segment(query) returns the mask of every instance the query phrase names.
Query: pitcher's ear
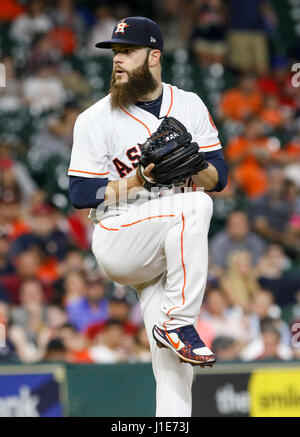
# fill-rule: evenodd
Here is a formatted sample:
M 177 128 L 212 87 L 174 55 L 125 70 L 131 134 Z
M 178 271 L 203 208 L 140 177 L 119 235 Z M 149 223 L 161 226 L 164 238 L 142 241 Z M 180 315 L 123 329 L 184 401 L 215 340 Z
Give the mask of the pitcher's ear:
M 148 56 L 149 56 L 149 67 L 153 67 L 159 63 L 160 63 L 161 58 L 161 54 L 162 54 L 160 50 L 156 49 L 151 49 Z

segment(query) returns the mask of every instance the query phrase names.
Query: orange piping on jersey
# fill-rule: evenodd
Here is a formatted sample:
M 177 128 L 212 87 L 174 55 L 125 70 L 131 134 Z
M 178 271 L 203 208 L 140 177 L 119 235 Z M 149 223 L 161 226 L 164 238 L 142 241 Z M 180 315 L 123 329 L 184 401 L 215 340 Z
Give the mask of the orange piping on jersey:
M 111 231 L 119 231 L 119 229 L 112 228 L 108 228 L 103 225 L 102 224 L 99 220 L 99 224 L 103 229 Z
M 125 108 L 120 107 L 120 109 L 124 111 L 124 112 L 135 120 L 142 124 L 147 130 L 149 134 L 150 137 L 151 135 L 151 134 L 150 130 L 146 124 L 137 118 L 135 117 L 124 109 Z
M 170 106 L 166 115 L 166 117 L 170 115 L 169 114 L 171 110 L 173 103 L 173 90 L 171 86 L 169 85 L 171 96 L 171 101 Z
M 95 173 L 84 171 L 77 170 L 71 169 L 69 169 L 68 172 L 76 172 L 88 174 L 95 175 L 105 175 L 109 174 L 109 172 L 101 173 Z
M 214 129 L 217 130 L 217 129 L 209 112 L 208 110 L 209 120 Z
M 183 271 L 184 278 L 182 290 L 182 304 L 179 306 L 171 308 L 167 313 L 167 316 L 169 316 L 170 312 L 175 309 L 182 307 L 185 303 L 185 296 L 186 276 L 186 270 L 183 255 L 183 234 L 185 227 L 185 219 L 183 213 L 182 214 L 182 222 L 181 241 L 181 259 Z M 166 331 L 167 331 L 166 324 L 167 323 L 173 320 L 173 318 L 171 318 L 171 319 L 163 323 L 165 330 Z M 169 340 L 173 343 L 169 337 L 168 335 Z M 167 332 L 166 333 L 168 336 Z
M 181 235 L 181 258 L 184 275 L 184 282 L 182 290 L 183 301 L 182 305 L 184 305 L 185 301 L 185 297 L 184 293 L 186 284 L 186 272 L 185 265 L 183 257 L 183 234 L 185 226 L 185 219 L 183 213 L 182 214 L 182 219 L 183 225 Z
M 144 218 L 132 223 L 126 224 L 121 225 L 121 227 L 126 227 L 134 225 L 143 221 L 152 219 L 156 218 L 167 217 L 174 217 L 173 213 L 172 215 L 161 215 Z M 114 231 L 118 231 L 121 229 L 109 228 L 106 227 L 99 221 L 100 226 L 105 229 L 108 230 Z
M 160 215 L 156 216 L 145 218 L 129 224 L 124 224 L 120 226 L 122 227 L 126 227 L 131 226 L 135 224 L 139 223 L 143 221 L 156 218 L 167 217 L 174 217 L 174 215 Z
M 199 149 L 207 148 L 214 147 L 220 144 L 220 142 L 217 143 L 213 145 L 207 146 L 202 146 L 200 147 L 199 145 Z

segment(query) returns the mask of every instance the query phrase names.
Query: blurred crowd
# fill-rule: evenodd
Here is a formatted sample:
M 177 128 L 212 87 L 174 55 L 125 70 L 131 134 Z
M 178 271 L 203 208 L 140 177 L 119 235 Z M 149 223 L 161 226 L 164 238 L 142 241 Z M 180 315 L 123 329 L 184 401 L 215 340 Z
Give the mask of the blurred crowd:
M 219 361 L 289 360 L 300 359 L 300 350 L 292 342 L 293 324 L 300 320 L 300 92 L 292 67 L 298 55 L 297 37 L 286 45 L 282 44 L 280 15 L 276 1 L 254 0 L 182 0 L 115 2 L 113 8 L 106 2 L 59 0 L 54 2 L 38 0 L 0 0 L 0 61 L 6 72 L 6 84 L 0 88 L 0 323 L 6 327 L 6 347 L 0 347 L 0 360 L 35 362 L 46 360 L 82 363 L 146 362 L 151 360 L 148 341 L 135 291 L 110 281 L 98 267 L 90 249 L 94 224 L 88 219 L 88 210 L 74 210 L 68 201 L 68 180 L 66 173 L 70 157 L 74 123 L 79 113 L 108 91 L 111 62 L 110 51 L 94 49 L 95 42 L 109 38 L 116 21 L 126 16 L 147 14 L 161 25 L 165 37 L 164 78 L 174 84 L 198 93 L 208 105 L 219 131 L 224 153 L 230 167 L 228 186 L 221 193 L 212 193 L 214 210 L 209 241 L 210 255 L 207 289 L 198 319 L 197 330 L 208 346 L 213 348 Z

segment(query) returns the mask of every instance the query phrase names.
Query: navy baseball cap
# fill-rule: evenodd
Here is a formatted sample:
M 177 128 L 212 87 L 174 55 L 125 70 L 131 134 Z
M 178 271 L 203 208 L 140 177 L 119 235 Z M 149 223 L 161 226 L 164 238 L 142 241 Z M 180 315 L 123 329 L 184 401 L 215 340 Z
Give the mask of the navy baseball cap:
M 138 16 L 136 17 L 130 17 L 120 20 L 113 29 L 112 38 L 111 40 L 100 42 L 96 44 L 96 47 L 101 48 L 111 48 L 111 43 L 143 46 L 149 47 L 163 51 L 163 37 L 159 26 L 153 21 L 145 17 Z

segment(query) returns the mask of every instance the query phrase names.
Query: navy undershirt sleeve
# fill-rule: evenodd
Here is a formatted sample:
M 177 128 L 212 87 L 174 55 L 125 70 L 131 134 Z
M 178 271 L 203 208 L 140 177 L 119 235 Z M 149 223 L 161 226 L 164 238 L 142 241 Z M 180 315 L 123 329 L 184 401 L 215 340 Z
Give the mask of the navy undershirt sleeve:
M 98 205 L 104 201 L 106 187 L 110 179 L 104 178 L 87 178 L 83 177 L 69 176 L 69 198 L 73 206 L 78 209 L 91 208 L 97 208 Z
M 216 169 L 218 173 L 218 182 L 214 188 L 213 190 L 208 190 L 211 191 L 215 191 L 219 192 L 223 190 L 225 187 L 227 183 L 228 177 L 228 166 L 224 158 L 224 157 L 223 153 L 221 149 L 218 149 L 218 150 L 210 152 L 205 152 L 206 161 L 211 163 Z

